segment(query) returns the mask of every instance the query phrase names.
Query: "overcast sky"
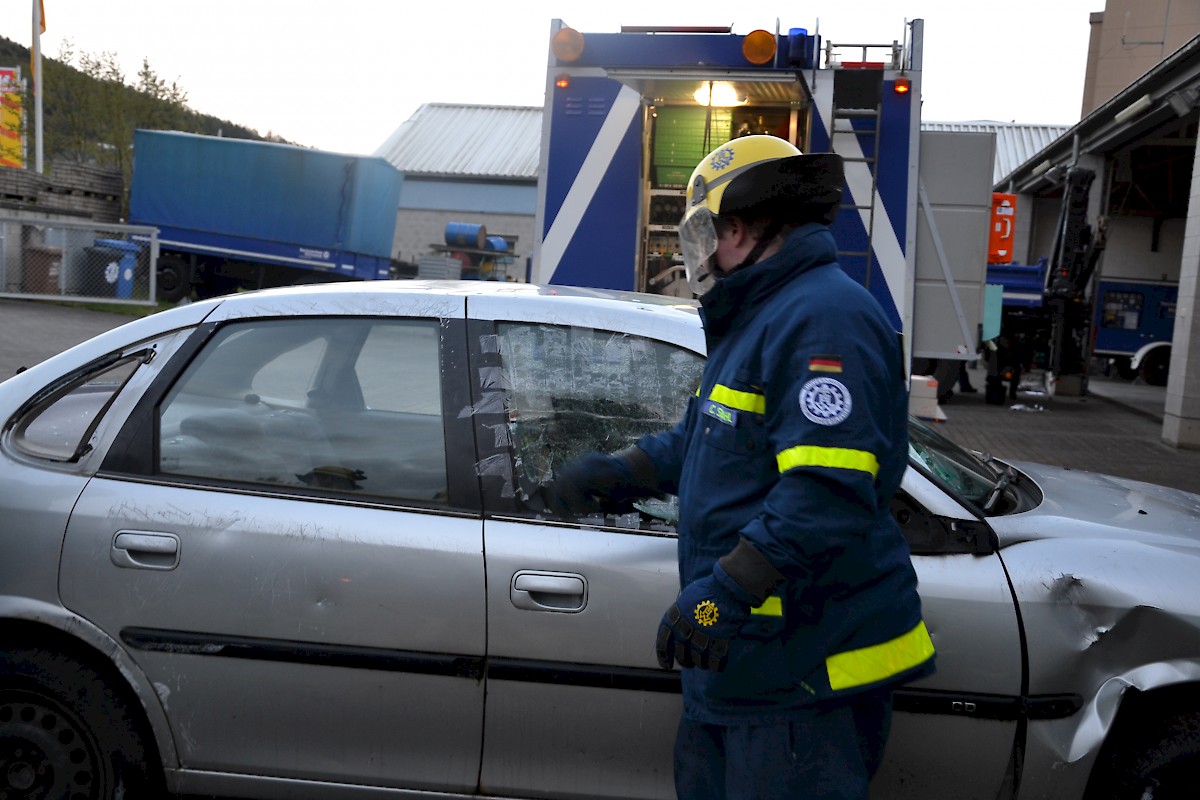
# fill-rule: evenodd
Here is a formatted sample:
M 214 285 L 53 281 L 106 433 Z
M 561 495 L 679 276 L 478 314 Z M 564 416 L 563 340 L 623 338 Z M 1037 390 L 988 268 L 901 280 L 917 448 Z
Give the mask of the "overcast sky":
M 1104 0 L 1009 0 L 1003 4 L 968 0 L 817 0 L 783 2 L 690 0 L 678 3 L 619 0 L 434 0 L 44 0 L 48 26 L 41 43 L 45 56 L 56 57 L 65 38 L 89 53 L 113 52 L 132 79 L 145 58 L 160 77 L 180 83 L 193 109 L 308 146 L 350 153 L 371 153 L 424 102 L 445 102 L 542 106 L 551 20 L 557 18 L 584 32 L 616 32 L 621 25 L 734 25 L 734 33 L 805 27 L 834 42 L 883 43 L 903 38 L 905 21 L 925 19 L 924 119 L 937 121 L 996 120 L 1029 123 L 1075 123 L 1079 117 L 1091 11 L 1103 10 Z M 3 0 L 0 36 L 31 46 L 32 0 Z

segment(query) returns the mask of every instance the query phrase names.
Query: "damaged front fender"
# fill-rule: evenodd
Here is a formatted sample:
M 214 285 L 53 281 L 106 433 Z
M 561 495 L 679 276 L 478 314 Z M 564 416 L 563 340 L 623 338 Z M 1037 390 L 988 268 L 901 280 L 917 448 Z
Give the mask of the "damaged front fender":
M 1132 540 L 1098 539 L 1047 539 L 1006 546 L 1000 553 L 1013 585 L 1027 645 L 1028 695 L 1074 694 L 1084 699 L 1080 711 L 1066 718 L 1030 722 L 1025 751 L 1020 798 L 1081 796 L 1099 751 L 1114 729 L 1122 703 L 1130 687 L 1144 692 L 1190 684 L 1200 686 L 1200 599 L 1194 589 L 1195 576 L 1200 568 L 1200 550 Z

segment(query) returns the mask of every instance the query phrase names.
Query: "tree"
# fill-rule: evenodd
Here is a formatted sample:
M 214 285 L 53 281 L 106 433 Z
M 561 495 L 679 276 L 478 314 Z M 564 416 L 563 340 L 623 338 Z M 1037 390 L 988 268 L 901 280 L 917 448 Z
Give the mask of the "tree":
M 186 92 L 177 81 L 169 81 L 159 76 L 146 58 L 132 83 L 128 80 L 113 52 L 90 53 L 77 50 L 71 41 L 63 41 L 58 58 L 43 58 L 43 146 L 48 168 L 52 173 L 55 161 L 67 161 L 122 170 L 127 193 L 131 178 L 133 133 L 136 128 L 171 130 L 244 139 L 290 142 L 271 133 L 266 138 L 253 129 L 190 109 Z M 28 64 L 31 56 L 27 48 L 0 36 L 0 64 Z M 32 112 L 31 81 L 26 80 L 23 92 L 24 119 L 20 124 L 32 149 Z M 126 195 L 123 211 L 129 209 Z
M 75 50 L 71 41 L 65 41 L 60 49 L 58 64 L 44 64 L 46 91 L 44 97 L 48 116 L 52 110 L 55 117 L 54 134 L 46 137 L 46 149 L 56 157 L 120 169 L 128 182 L 132 166 L 133 133 L 136 128 L 185 129 L 192 113 L 186 104 L 187 95 L 177 82 L 161 78 L 145 58 L 134 85 L 128 85 L 115 53 L 107 51 L 96 54 Z

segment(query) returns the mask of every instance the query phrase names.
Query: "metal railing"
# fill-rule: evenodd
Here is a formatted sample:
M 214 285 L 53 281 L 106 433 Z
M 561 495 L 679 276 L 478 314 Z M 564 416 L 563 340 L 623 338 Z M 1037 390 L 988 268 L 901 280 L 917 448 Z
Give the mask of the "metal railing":
M 159 248 L 156 228 L 82 221 L 0 216 L 0 297 L 65 300 L 144 305 L 154 305 L 156 296 L 156 269 Z

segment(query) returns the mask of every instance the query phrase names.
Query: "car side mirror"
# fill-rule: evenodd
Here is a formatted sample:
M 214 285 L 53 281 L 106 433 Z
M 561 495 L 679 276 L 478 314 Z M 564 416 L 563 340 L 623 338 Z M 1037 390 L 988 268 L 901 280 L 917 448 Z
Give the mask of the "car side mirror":
M 953 519 L 932 514 L 905 492 L 899 490 L 890 502 L 891 512 L 899 525 L 913 555 L 941 555 L 958 554 L 989 555 L 995 553 L 998 548 L 998 542 L 993 531 L 984 521 Z

